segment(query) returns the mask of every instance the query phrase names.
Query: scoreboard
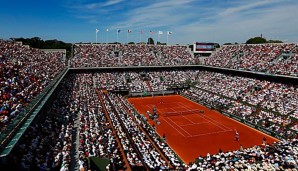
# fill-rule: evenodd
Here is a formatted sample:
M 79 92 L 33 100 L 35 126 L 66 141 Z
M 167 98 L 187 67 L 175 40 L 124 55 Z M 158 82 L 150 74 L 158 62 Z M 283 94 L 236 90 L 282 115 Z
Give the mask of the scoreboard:
M 196 42 L 194 45 L 194 52 L 197 53 L 211 53 L 216 49 L 216 45 L 218 44 L 214 43 L 204 43 Z

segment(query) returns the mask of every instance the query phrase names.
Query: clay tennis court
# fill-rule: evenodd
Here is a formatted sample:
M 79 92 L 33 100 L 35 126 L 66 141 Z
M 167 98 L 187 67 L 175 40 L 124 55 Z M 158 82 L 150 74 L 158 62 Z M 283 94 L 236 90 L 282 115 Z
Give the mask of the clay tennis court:
M 231 119 L 217 112 L 178 95 L 172 95 L 168 96 L 162 96 L 139 98 L 129 98 L 128 101 L 137 109 L 139 113 L 144 115 L 148 118 L 146 111 L 152 112 L 154 105 L 159 116 L 160 125 L 155 124 L 156 130 L 160 136 L 166 135 L 167 141 L 169 145 L 180 157 L 187 164 L 195 160 L 199 155 L 206 156 L 207 153 L 213 154 L 218 153 L 220 148 L 225 152 L 239 149 L 241 144 L 245 148 L 257 145 L 261 145 L 263 137 L 266 137 L 269 144 L 278 141 L 278 140 L 261 132 L 247 126 L 237 121 Z M 235 141 L 235 128 L 239 133 L 239 141 Z M 148 120 L 151 125 L 155 122 Z

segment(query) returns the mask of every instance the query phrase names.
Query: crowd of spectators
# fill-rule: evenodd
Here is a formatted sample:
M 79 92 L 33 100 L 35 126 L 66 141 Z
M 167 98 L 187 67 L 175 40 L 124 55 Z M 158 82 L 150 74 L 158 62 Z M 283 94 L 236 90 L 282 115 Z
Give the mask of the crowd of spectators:
M 154 71 L 150 72 L 147 72 L 147 77 L 149 78 L 150 86 L 150 88 L 151 86 L 153 91 L 162 91 L 171 88 L 171 86 L 187 84 L 188 83 L 197 81 L 195 76 L 196 76 L 198 71 L 190 71 L 192 70 L 184 71 L 180 71 L 176 70 L 178 71 L 162 71 L 158 72 Z
M 109 94 L 108 96 L 109 100 L 114 107 L 117 112 L 117 114 L 120 118 L 124 125 L 127 132 L 132 139 L 137 148 L 141 154 L 144 161 L 147 166 L 151 169 L 168 169 L 169 167 L 166 162 L 167 161 L 163 160 L 160 154 L 154 147 L 149 140 L 146 135 L 139 127 L 139 123 L 137 123 L 124 107 L 125 106 L 121 105 L 121 101 L 117 98 L 117 96 L 113 94 Z
M 191 56 L 189 51 L 186 46 L 173 46 L 151 45 L 138 45 L 116 44 L 104 44 L 100 45 L 86 44 L 74 44 L 74 57 L 70 61 L 71 67 L 101 67 L 124 66 L 158 66 L 181 65 L 186 65 L 195 64 L 196 62 L 195 58 Z
M 97 75 L 100 81 L 101 85 L 105 85 L 108 81 L 111 89 L 113 89 L 114 82 L 118 86 L 123 85 L 132 92 L 139 92 L 146 91 L 150 89 L 154 91 L 160 91 L 169 90 L 173 85 L 186 84 L 190 84 L 192 85 L 190 89 L 183 93 L 193 98 L 208 106 L 213 107 L 227 113 L 232 114 L 252 123 L 263 126 L 272 131 L 276 132 L 280 135 L 293 136 L 295 132 L 297 118 L 297 114 L 294 114 L 298 106 L 297 105 L 298 97 L 296 85 L 285 84 L 237 76 L 233 76 L 214 72 L 194 70 L 176 70 L 172 71 L 150 71 L 145 74 L 141 72 L 129 72 L 101 73 Z M 289 129 L 289 127 L 293 127 L 295 129 Z
M 22 140 L 20 144 L 17 148 L 13 153 L 16 164 L 11 166 L 17 170 L 22 170 L 26 171 L 33 170 L 59 170 L 62 168 L 68 170 L 71 159 L 70 152 L 71 148 L 72 136 L 71 138 L 72 124 L 70 123 L 65 126 L 60 123 L 59 119 L 51 116 L 48 116 L 42 119 L 45 120 L 41 123 L 37 123 L 31 126 L 28 130 L 25 136 Z
M 126 86 L 132 91 L 142 91 L 150 86 L 154 91 L 167 90 L 172 84 L 193 83 L 190 89 L 183 91 L 183 94 L 205 105 L 219 109 L 223 112 L 232 114 L 252 123 L 260 125 L 285 137 L 295 138 L 297 131 L 297 86 L 217 73 L 197 70 L 173 70 L 175 71 L 150 72 L 146 73 L 140 72 L 109 72 L 104 73 L 72 74 L 63 81 L 61 90 L 57 95 L 57 99 L 52 103 L 50 112 L 29 128 L 14 154 L 22 154 L 15 158 L 19 161 L 18 167 L 23 170 L 38 169 L 61 169 L 66 170 L 70 169 L 72 143 L 73 143 L 74 118 L 79 117 L 79 151 L 78 164 L 81 169 L 88 169 L 88 157 L 106 157 L 110 159 L 109 169 L 125 169 L 124 157 L 126 158 L 131 168 L 143 168 L 142 159 L 150 169 L 166 169 L 170 167 L 154 148 L 146 135 L 147 133 L 175 168 L 188 168 L 210 169 L 220 168 L 225 169 L 241 167 L 245 168 L 274 167 L 279 169 L 292 167 L 297 159 L 297 153 L 290 153 L 285 155 L 291 155 L 291 162 L 278 162 L 274 159 L 280 159 L 284 156 L 280 151 L 280 143 L 264 148 L 258 146 L 227 153 L 220 153 L 209 158 L 199 158 L 197 162 L 188 166 L 182 164 L 173 151 L 159 136 L 151 126 L 147 124 L 145 119 L 133 112 L 128 112 L 134 110 L 124 97 L 112 94 L 96 93 L 95 88 L 112 90 L 120 86 Z M 117 135 L 125 155 L 123 156 L 116 140 Z M 261 154 L 271 156 L 270 161 L 265 157 L 260 158 Z M 99 95 L 102 99 L 102 105 L 98 99 Z M 107 121 L 111 119 L 112 126 Z M 271 154 L 272 148 L 276 151 Z M 142 132 L 141 127 L 147 132 Z M 113 127 L 116 134 L 112 132 Z M 142 155 L 140 159 L 138 152 Z
M 138 156 L 138 154 L 135 148 L 133 148 L 134 144 L 131 143 L 134 143 L 130 141 L 129 137 L 130 136 L 126 134 L 125 129 L 127 128 L 123 128 L 121 124 L 122 121 L 120 119 L 117 115 L 116 111 L 114 110 L 112 104 L 111 105 L 107 97 L 102 94 L 101 94 L 104 104 L 114 127 L 116 131 L 116 133 L 119 139 L 128 162 L 130 166 L 133 170 L 137 170 L 137 168 L 141 169 L 141 170 L 145 168 L 145 167 L 142 162 L 140 156 Z
M 292 136 L 295 134 L 294 129 L 288 129 L 289 126 L 296 128 L 297 117 L 294 113 L 298 106 L 297 105 L 298 97 L 296 85 L 278 83 L 261 80 L 206 71 L 190 70 L 164 71 L 159 72 L 153 71 L 147 72 L 146 74 L 134 72 L 129 72 L 101 73 L 97 76 L 102 84 L 103 85 L 108 81 L 111 88 L 113 88 L 113 82 L 126 87 L 132 92 L 140 92 L 145 91 L 151 88 L 154 91 L 160 91 L 169 90 L 172 85 L 187 84 L 191 84 L 192 85 L 190 89 L 183 93 L 198 100 L 205 105 L 219 109 L 223 112 L 231 114 L 258 125 L 266 125 L 266 128 L 272 131 L 276 132 L 280 135 Z
M 110 90 L 127 89 L 128 89 L 132 92 L 136 92 L 149 91 L 149 87 L 148 86 L 141 75 L 139 73 L 133 72 L 105 72 L 103 73 L 96 73 L 95 76 L 97 82 L 96 83 L 99 88 Z
M 233 76 L 219 73 L 203 71 L 186 70 L 184 71 L 174 71 L 148 72 L 144 75 L 136 72 L 108 73 L 111 76 L 101 75 L 97 77 L 107 80 L 112 84 L 115 80 L 112 79 L 120 80 L 121 85 L 126 85 L 131 92 L 137 91 L 141 92 L 147 90 L 151 87 L 153 91 L 162 91 L 169 90 L 172 85 L 187 84 L 192 84 L 192 87 L 184 93 L 198 100 L 205 105 L 219 109 L 223 112 L 235 115 L 241 118 L 258 125 L 262 125 L 266 124 L 266 128 L 281 135 L 291 136 L 295 135 L 295 129 L 284 129 L 289 126 L 295 128 L 297 118 L 294 114 L 297 107 L 298 96 L 297 91 L 297 86 L 293 85 L 270 82 L 265 80 L 261 80 L 237 76 Z
M 14 157 L 14 164 L 15 170 L 22 170 L 26 171 L 31 170 L 69 170 L 71 159 L 71 154 L 73 138 L 72 138 L 74 123 L 74 118 L 76 117 L 77 107 L 77 102 L 78 95 L 73 91 L 76 84 L 71 81 L 75 77 L 65 78 L 65 82 L 62 83 L 61 90 L 56 94 L 58 98 L 55 99 L 52 104 L 50 110 L 44 110 L 35 123 L 30 126 L 19 143 L 18 147 L 14 148 L 12 153 Z
M 202 170 L 209 169 L 221 170 L 238 169 L 248 169 L 257 170 L 261 168 L 280 170 L 297 167 L 297 150 L 298 112 L 298 85 L 285 84 L 206 71 L 192 70 L 172 70 L 170 71 L 128 72 L 106 72 L 70 75 L 62 83 L 61 89 L 57 94 L 58 98 L 54 100 L 49 111 L 45 111 L 36 122 L 29 127 L 24 136 L 13 152 L 18 170 L 69 170 L 72 157 L 72 144 L 75 140 L 73 135 L 76 117 L 78 117 L 79 152 L 78 161 L 79 169 L 84 170 L 89 169 L 87 158 L 92 156 L 104 158 L 108 158 L 110 162 L 107 168 L 111 170 L 125 169 L 124 156 L 132 169 L 143 168 L 145 163 L 150 169 L 169 169 L 168 165 L 148 139 L 147 133 L 175 168 L 185 167 L 172 150 L 160 137 L 150 125 L 146 124 L 146 120 L 135 113 L 127 111 L 135 111 L 124 98 L 113 94 L 97 93 L 95 88 L 112 90 L 125 88 L 131 92 L 156 91 L 170 90 L 173 85 L 191 84 L 191 89 L 182 91 L 182 94 L 205 105 L 239 117 L 254 124 L 262 126 L 266 129 L 284 137 L 293 139 L 270 145 L 258 146 L 231 152 L 217 154 L 206 158 L 199 157 L 195 163 L 189 165 L 189 170 L 194 169 Z M 65 65 L 61 60 L 62 54 L 58 52 L 47 53 L 15 42 L 0 41 L 0 125 L 2 131 L 63 69 Z M 131 66 L 145 66 L 188 65 L 195 63 L 186 46 L 128 45 L 94 45 L 78 44 L 74 45 L 75 57 L 70 61 L 71 67 Z M 266 44 L 262 45 L 245 45 L 225 46 L 211 57 L 205 60 L 205 64 L 215 66 L 297 76 L 298 51 L 296 44 Z M 120 140 L 120 144 L 116 141 L 116 137 Z M 101 95 L 102 101 L 98 100 Z M 121 153 L 122 148 L 125 156 Z
M 296 135 L 295 129 L 297 126 L 296 122 L 297 118 L 295 114 L 297 95 L 297 86 L 283 84 L 248 78 L 221 74 L 203 71 L 164 71 L 162 72 L 148 72 L 145 78 L 149 78 L 149 82 L 153 90 L 164 90 L 169 87 L 162 85 L 169 85 L 165 76 L 173 77 L 170 84 L 185 82 L 187 80 L 196 81 L 195 86 L 184 92 L 190 96 L 200 99 L 211 106 L 224 106 L 223 111 L 240 117 L 255 124 L 260 124 L 266 128 L 281 135 L 292 137 Z M 292 168 L 297 168 L 297 141 L 294 139 L 275 144 L 272 146 L 268 145 L 264 146 L 257 146 L 232 152 L 220 153 L 209 158 L 200 157 L 197 162 L 188 166 L 190 170 L 195 169 L 200 170 L 211 169 L 215 170 L 246 169 L 256 170 L 263 169 L 282 170 Z M 278 107 L 274 108 L 279 110 L 272 110 L 273 108 L 266 108 L 259 102 L 255 102 L 249 103 L 249 97 L 256 100 L 259 95 L 267 91 L 276 92 L 270 95 L 278 97 L 272 98 L 266 98 L 266 101 L 271 101 L 277 104 L 276 106 L 288 106 L 282 110 Z M 138 123 L 149 130 L 151 130 L 142 120 L 139 116 Z M 293 121 L 288 117 L 282 117 L 292 113 Z M 290 129 L 285 129 L 287 125 L 292 125 Z M 289 151 L 293 150 L 285 154 L 284 151 Z M 291 95 L 288 97 L 288 91 Z M 115 96 L 110 99 L 116 99 Z M 132 73 L 124 73 L 129 75 Z M 281 111 L 289 111 L 284 113 Z M 281 100 L 276 100 L 281 97 Z M 126 103 L 128 107 L 130 105 Z
M 52 52 L 46 53 L 38 49 L 31 48 L 20 43 L 8 41 L 4 41 L 0 40 L 0 127 L 2 132 L 10 122 L 11 123 L 30 102 L 48 85 L 50 81 L 62 71 L 65 65 L 62 61 L 62 53 L 58 52 Z
M 203 158 L 201 156 L 196 159 L 196 161 L 189 165 L 189 171 L 196 170 L 221 170 L 225 171 L 234 170 L 251 170 L 255 171 L 260 170 L 289 170 L 287 171 L 297 170 L 298 166 L 298 140 L 295 139 L 277 142 L 272 145 L 263 144 L 260 146 L 255 146 L 248 148 L 244 149 L 240 147 L 240 149 L 235 151 L 225 152 L 220 152 L 217 154 Z
M 157 145 L 159 148 L 169 160 L 175 168 L 182 168 L 185 166 L 177 156 L 173 150 L 168 146 L 165 140 L 158 135 L 155 129 L 155 128 L 148 124 L 147 119 L 144 115 L 141 115 L 136 112 L 135 111 L 135 110 L 130 104 L 123 96 L 119 95 L 118 96 L 123 104 L 127 107 L 136 120 L 137 122 L 145 131 Z
M 107 66 L 105 67 L 120 66 L 163 66 L 188 65 L 197 64 L 198 59 L 193 58 L 186 46 L 173 46 L 151 45 L 138 45 L 116 44 L 103 44 L 99 45 L 87 44 L 74 44 L 74 56 L 70 61 L 71 67 L 100 67 Z M 289 43 L 283 43 L 281 44 L 234 45 L 225 45 L 209 57 L 203 60 L 202 64 L 220 67 L 244 70 L 263 72 L 275 74 L 298 76 L 297 64 L 298 60 L 298 48 L 297 44 Z
M 267 84 L 267 82 L 261 82 L 261 87 L 265 87 L 256 93 L 246 96 L 245 95 L 245 100 L 249 103 L 252 101 L 262 107 L 272 111 L 277 112 L 283 115 L 286 115 L 294 111 L 298 107 L 297 100 L 298 102 L 297 86 L 292 85 L 288 85 L 280 83 L 273 83 Z
M 122 66 L 156 66 L 160 65 L 160 63 L 158 59 L 153 50 L 154 45 L 119 45 L 117 50 L 119 51 L 120 62 Z
M 273 73 L 283 75 L 287 75 L 298 76 L 298 69 L 297 65 L 298 61 L 298 50 L 297 50 L 292 53 L 293 54 L 288 54 L 289 56 L 284 57 L 280 59 L 273 65 L 268 67 L 268 71 L 271 73 Z M 296 49 L 298 49 L 297 47 Z
M 275 74 L 287 75 L 298 76 L 298 72 L 297 65 L 298 61 L 297 52 L 298 44 L 288 43 L 284 43 L 280 44 L 272 44 L 242 45 L 228 45 L 224 46 L 219 50 L 210 56 L 210 57 L 205 59 L 203 63 L 206 65 L 228 68 L 236 69 L 253 71 L 264 72 Z
M 98 98 L 98 96 L 94 88 L 93 83 L 92 74 L 83 74 L 77 78 L 79 82 L 79 86 L 77 90 L 79 96 L 78 101 L 79 99 L 79 111 L 78 109 L 79 117 L 79 167 L 80 169 L 89 170 L 88 163 L 86 158 L 96 156 L 94 157 L 106 158 L 110 159 L 110 164 L 106 167 L 111 170 L 120 170 L 125 168 L 125 165 L 123 161 L 123 157 L 117 143 L 112 131 L 111 125 L 110 125 Z
M 174 71 L 148 72 L 144 73 L 134 72 L 106 72 L 98 73 L 94 74 L 97 81 L 97 86 L 104 89 L 111 90 L 120 89 L 122 88 L 127 89 L 131 92 L 155 91 L 161 91 L 169 89 L 172 85 L 181 85 L 187 83 L 194 82 L 196 78 L 195 77 L 197 71 L 193 71 L 189 70 L 190 71 L 178 71 L 172 72 Z
M 287 127 L 292 124 L 296 125 L 297 117 L 296 115 L 290 115 L 296 111 L 298 102 L 297 85 L 284 84 L 249 78 L 244 77 L 234 76 L 204 71 L 197 74 L 197 84 L 189 90 L 185 91 L 186 94 L 210 106 L 217 108 L 217 109 L 222 106 L 225 108 L 220 108 L 222 112 L 226 112 L 240 117 L 255 124 L 262 125 L 266 124 L 266 128 L 279 134 L 279 135 L 292 136 L 297 133 Z
M 154 46 L 155 52 L 160 54 L 159 60 L 161 61 L 161 65 L 172 65 L 170 66 L 177 65 L 188 65 L 195 64 L 197 61 L 191 56 L 189 50 L 188 52 L 187 46 Z
M 217 107 L 226 106 L 230 106 L 230 105 L 232 102 L 232 100 L 225 98 L 214 93 L 212 93 L 208 91 L 201 89 L 197 87 L 190 87 L 190 89 L 183 91 L 183 95 L 185 95 L 189 98 L 193 100 L 198 101 L 204 105 L 210 107 L 208 108 L 214 107 L 219 108 Z

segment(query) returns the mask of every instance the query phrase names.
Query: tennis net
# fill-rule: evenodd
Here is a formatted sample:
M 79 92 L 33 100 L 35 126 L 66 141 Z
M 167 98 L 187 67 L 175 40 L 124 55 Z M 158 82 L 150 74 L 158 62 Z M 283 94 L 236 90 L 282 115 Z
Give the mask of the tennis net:
M 197 109 L 193 110 L 182 111 L 170 112 L 165 112 L 161 115 L 164 117 L 173 116 L 184 115 L 195 114 L 202 113 L 202 111 Z

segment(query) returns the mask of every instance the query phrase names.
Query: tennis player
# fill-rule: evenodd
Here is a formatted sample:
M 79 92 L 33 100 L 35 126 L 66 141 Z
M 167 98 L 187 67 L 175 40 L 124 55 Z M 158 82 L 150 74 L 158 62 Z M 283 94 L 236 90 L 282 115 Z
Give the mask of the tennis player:
M 239 134 L 237 130 L 235 128 L 235 141 L 239 141 Z
M 153 106 L 153 112 L 152 110 L 154 116 L 155 113 L 156 115 L 156 106 Z

